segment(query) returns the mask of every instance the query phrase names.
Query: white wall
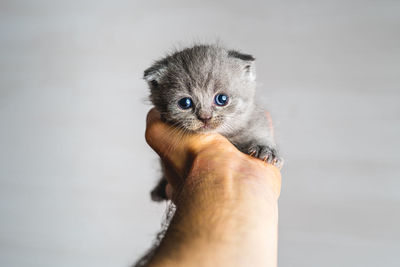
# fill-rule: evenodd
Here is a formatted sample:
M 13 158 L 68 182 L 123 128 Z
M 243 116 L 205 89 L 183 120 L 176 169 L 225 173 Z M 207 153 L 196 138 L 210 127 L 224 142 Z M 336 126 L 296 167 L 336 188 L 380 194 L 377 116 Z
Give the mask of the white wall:
M 144 69 L 168 50 L 198 41 L 214 41 L 218 39 L 228 46 L 253 54 L 258 60 L 259 94 L 274 116 L 279 140 L 286 159 L 280 205 L 280 266 L 387 266 L 399 266 L 400 184 L 400 87 L 400 3 L 396 1 L 189 1 L 10 1 L 0 2 L 0 266 L 97 266 L 129 266 L 149 245 L 159 227 L 165 205 L 152 203 L 148 194 L 158 178 L 158 158 L 146 145 L 143 138 L 145 116 L 149 106 L 144 103 L 148 92 L 141 75 Z

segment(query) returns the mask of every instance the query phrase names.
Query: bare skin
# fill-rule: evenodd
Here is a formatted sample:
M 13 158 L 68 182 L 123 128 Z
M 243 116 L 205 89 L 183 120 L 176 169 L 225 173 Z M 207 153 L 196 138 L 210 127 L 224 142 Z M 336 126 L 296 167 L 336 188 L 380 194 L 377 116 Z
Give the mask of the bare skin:
M 181 134 L 174 128 L 162 122 L 158 112 L 153 109 L 149 113 L 147 119 L 146 139 L 149 145 L 158 153 L 167 169 L 167 196 L 173 200 L 177 207 L 176 213 L 164 238 L 148 266 L 185 266 L 189 267 L 200 266 L 277 266 L 277 246 L 278 212 L 277 201 L 280 193 L 281 181 L 280 171 L 274 166 L 240 152 L 223 136 L 216 134 Z

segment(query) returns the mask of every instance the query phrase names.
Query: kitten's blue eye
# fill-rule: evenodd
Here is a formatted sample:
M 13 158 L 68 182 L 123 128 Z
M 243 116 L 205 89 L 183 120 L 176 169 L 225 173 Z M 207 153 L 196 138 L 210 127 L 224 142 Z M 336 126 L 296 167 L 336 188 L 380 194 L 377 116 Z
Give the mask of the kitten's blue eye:
M 217 94 L 215 97 L 215 103 L 219 106 L 225 106 L 228 102 L 228 96 L 224 94 Z
M 191 98 L 186 97 L 184 98 L 183 98 L 178 101 L 178 105 L 183 109 L 188 109 L 192 107 L 192 102 Z

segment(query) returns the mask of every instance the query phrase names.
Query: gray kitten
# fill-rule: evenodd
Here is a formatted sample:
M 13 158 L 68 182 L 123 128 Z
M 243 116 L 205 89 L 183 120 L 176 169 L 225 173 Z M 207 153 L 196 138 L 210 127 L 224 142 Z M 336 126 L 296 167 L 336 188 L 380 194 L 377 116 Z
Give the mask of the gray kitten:
M 163 120 L 184 130 L 196 132 L 217 132 L 223 135 L 241 151 L 281 167 L 283 160 L 279 155 L 264 110 L 256 105 L 254 99 L 256 86 L 254 57 L 234 50 L 229 50 L 216 45 L 196 45 L 171 54 L 156 62 L 144 72 L 144 79 L 148 82 L 151 92 L 150 99 L 160 113 Z M 166 199 L 165 191 L 166 181 L 163 177 L 158 185 L 151 193 L 152 199 L 156 201 Z

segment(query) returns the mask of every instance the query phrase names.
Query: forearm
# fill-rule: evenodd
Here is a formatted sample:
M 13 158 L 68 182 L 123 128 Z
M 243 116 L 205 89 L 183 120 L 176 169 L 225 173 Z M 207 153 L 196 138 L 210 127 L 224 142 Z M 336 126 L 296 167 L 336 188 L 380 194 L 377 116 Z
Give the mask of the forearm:
M 237 161 L 232 164 L 227 160 L 228 166 L 220 166 L 221 162 L 217 160 L 204 162 L 201 159 L 194 163 L 192 169 L 182 190 L 175 200 L 177 207 L 177 211 L 165 236 L 149 266 L 276 266 L 277 258 L 277 223 L 278 219 L 277 196 L 265 175 L 280 175 L 277 171 L 271 170 L 258 177 L 254 177 L 254 173 L 247 173 L 243 171 Z M 219 166 L 213 166 L 213 162 L 219 162 Z M 205 163 L 208 168 L 203 168 Z M 207 154 L 204 158 L 210 158 Z

